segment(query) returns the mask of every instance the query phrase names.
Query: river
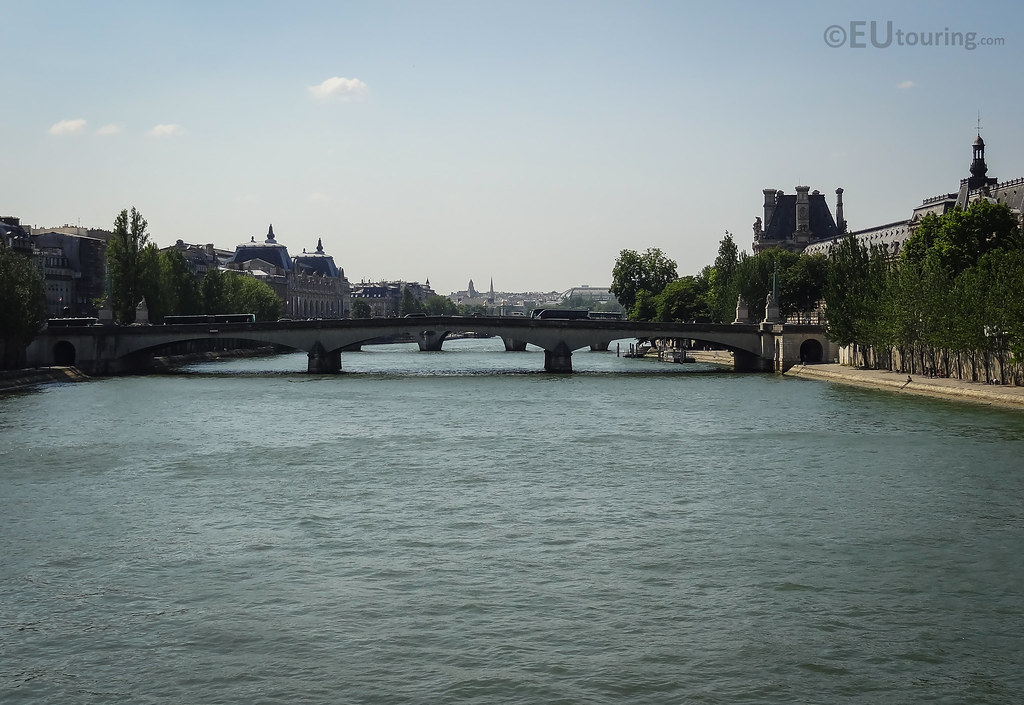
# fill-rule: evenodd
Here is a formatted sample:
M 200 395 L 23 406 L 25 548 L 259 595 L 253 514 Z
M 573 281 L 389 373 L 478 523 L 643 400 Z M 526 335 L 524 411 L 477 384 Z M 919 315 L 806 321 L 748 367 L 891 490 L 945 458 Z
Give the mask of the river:
M 103 379 L 0 395 L 0 701 L 4 703 L 796 703 L 1014 703 L 1024 691 L 1024 414 L 791 379 L 621 358 L 611 353 L 576 352 L 573 375 L 544 375 L 542 352 L 507 353 L 493 340 L 449 341 L 443 353 L 420 353 L 411 345 L 382 346 L 344 355 L 342 376 L 308 376 L 303 354 L 196 364 L 171 375 Z

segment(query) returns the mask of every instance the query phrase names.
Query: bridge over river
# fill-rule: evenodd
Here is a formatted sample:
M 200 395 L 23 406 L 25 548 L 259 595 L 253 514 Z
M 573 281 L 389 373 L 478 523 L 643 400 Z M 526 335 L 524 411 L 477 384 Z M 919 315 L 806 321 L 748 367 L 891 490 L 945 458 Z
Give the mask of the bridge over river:
M 837 351 L 820 326 L 771 323 L 708 324 L 704 323 L 659 323 L 618 320 L 576 320 L 538 319 L 514 316 L 492 317 L 427 316 L 423 317 L 165 325 L 92 325 L 47 327 L 28 348 L 28 361 L 33 366 L 75 365 L 88 374 L 103 375 L 146 371 L 152 367 L 154 357 L 166 353 L 176 343 L 200 340 L 247 341 L 280 346 L 307 352 L 309 373 L 329 373 L 342 371 L 342 352 L 382 338 L 413 338 L 422 350 L 441 350 L 446 336 L 453 333 L 472 332 L 502 337 L 507 351 L 524 350 L 529 343 L 545 350 L 544 371 L 565 373 L 572 372 L 572 352 L 580 349 L 607 350 L 611 341 L 629 338 L 690 340 L 695 346 L 710 345 L 732 350 L 737 371 L 783 371 L 803 360 L 810 362 L 833 358 Z

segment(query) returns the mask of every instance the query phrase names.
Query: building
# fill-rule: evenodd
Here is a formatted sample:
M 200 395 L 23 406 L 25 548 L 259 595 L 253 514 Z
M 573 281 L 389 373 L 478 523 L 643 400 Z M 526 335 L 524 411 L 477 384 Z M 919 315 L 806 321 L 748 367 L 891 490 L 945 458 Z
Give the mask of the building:
M 959 190 L 924 199 L 920 205 L 914 208 L 910 218 L 852 232 L 859 242 L 868 247 L 877 246 L 886 250 L 890 256 L 898 255 L 922 218 L 929 214 L 941 215 L 955 208 L 965 209 L 977 200 L 984 198 L 996 203 L 1005 203 L 1020 221 L 1024 212 L 1024 177 L 1002 182 L 988 176 L 988 168 L 985 157 L 985 143 L 979 134 L 972 144 L 972 159 L 969 169 L 969 176 L 961 180 Z M 804 251 L 809 254 L 820 253 L 826 254 L 840 237 L 839 236 L 810 243 Z
M 843 219 L 842 188 L 837 189 L 836 218 L 830 211 L 824 195 L 817 190 L 810 192 L 809 186 L 795 186 L 796 194 L 786 194 L 781 190 L 769 188 L 764 189 L 763 217 L 757 217 L 753 226 L 753 253 L 757 254 L 766 249 L 775 248 L 801 253 L 811 243 L 833 239 L 844 232 L 846 223 Z
M 248 273 L 267 283 L 284 302 L 284 316 L 294 318 L 345 318 L 351 315 L 351 291 L 343 270 L 337 267 L 332 256 L 323 251 L 322 240 L 318 239 L 316 251 L 291 258 L 286 246 L 277 241 L 271 224 L 264 242 L 257 242 L 253 236 L 249 242 L 238 245 L 234 253 L 225 263 L 226 269 Z
M 408 290 L 415 299 L 421 303 L 436 293 L 430 288 L 429 278 L 424 285 L 417 282 L 385 281 L 374 283 L 362 282 L 354 287 L 351 295 L 353 300 L 364 300 L 369 306 L 372 317 L 394 317 L 400 314 L 403 291 Z
M 44 276 L 48 314 L 52 317 L 69 316 L 74 317 L 95 316 L 97 312 L 96 302 L 104 297 L 106 274 L 106 244 L 103 240 L 85 235 L 73 234 L 57 231 L 40 231 L 34 229 L 32 239 L 38 264 Z
M 161 251 L 175 250 L 179 251 L 197 280 L 201 280 L 208 270 L 222 268 L 233 255 L 232 251 L 215 248 L 213 244 L 208 243 L 203 245 L 187 243 L 179 238 L 174 244 Z

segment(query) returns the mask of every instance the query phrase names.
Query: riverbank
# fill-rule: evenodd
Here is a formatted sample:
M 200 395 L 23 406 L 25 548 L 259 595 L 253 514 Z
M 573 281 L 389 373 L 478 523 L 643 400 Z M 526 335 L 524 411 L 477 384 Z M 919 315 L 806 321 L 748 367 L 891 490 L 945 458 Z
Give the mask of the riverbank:
M 784 376 L 805 379 L 812 379 L 907 394 L 957 400 L 971 403 L 1009 408 L 1024 409 L 1024 387 L 988 384 L 956 379 L 919 377 L 912 375 L 909 384 L 907 375 L 884 370 L 863 369 L 835 364 L 794 365 Z
M 51 367 L 49 368 L 39 368 L 12 370 L 0 372 L 0 392 L 14 391 L 33 387 L 43 384 L 58 382 L 72 382 L 85 381 L 88 377 L 75 367 Z
M 912 381 L 907 384 L 907 375 L 884 370 L 863 369 L 835 364 L 796 365 L 785 373 L 786 377 L 818 380 L 885 391 L 961 401 L 977 404 L 1024 410 L 1024 387 L 1004 385 L 994 385 L 957 379 L 911 376 Z M 704 351 L 694 350 L 687 353 L 698 362 L 729 366 L 733 364 L 732 354 L 727 351 Z

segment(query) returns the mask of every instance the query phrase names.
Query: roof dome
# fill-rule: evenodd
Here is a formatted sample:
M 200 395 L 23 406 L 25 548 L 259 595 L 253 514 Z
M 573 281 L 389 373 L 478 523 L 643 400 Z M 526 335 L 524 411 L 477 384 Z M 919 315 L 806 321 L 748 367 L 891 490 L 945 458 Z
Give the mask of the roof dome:
M 304 251 L 302 255 L 298 255 L 294 259 L 295 266 L 300 273 L 312 275 L 313 274 L 335 278 L 341 277 L 339 271 L 331 255 L 325 254 L 322 243 L 322 238 L 318 238 L 316 251 L 312 253 L 307 253 Z
M 249 261 L 258 259 L 266 262 L 280 269 L 288 271 L 294 267 L 286 247 L 276 241 L 272 225 L 270 225 L 265 242 L 260 243 L 256 242 L 254 236 L 249 242 L 237 245 L 233 256 L 227 261 L 228 265 L 234 264 L 239 265 Z

